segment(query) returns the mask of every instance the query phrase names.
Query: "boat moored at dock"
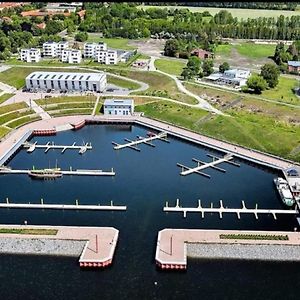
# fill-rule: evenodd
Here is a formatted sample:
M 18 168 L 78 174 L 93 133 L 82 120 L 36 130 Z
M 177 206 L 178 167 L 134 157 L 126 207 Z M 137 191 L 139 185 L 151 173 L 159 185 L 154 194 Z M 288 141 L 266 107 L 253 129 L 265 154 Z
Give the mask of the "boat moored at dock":
M 295 204 L 295 200 L 291 192 L 287 181 L 284 179 L 280 177 L 274 179 L 274 182 L 280 196 L 283 203 L 288 206 L 291 207 Z

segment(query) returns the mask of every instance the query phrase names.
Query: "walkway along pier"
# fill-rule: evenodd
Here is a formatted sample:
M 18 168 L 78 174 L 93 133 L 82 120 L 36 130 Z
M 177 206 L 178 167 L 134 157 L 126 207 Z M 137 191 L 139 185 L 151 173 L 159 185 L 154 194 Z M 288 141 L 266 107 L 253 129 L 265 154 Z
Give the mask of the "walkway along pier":
M 109 205 L 83 205 L 79 204 L 78 200 L 76 200 L 76 204 L 75 205 L 65 204 L 45 204 L 43 199 L 42 198 L 40 203 L 10 203 L 7 197 L 6 199 L 6 203 L 0 203 L 0 208 L 11 208 L 32 209 L 42 209 L 75 210 L 92 210 L 97 211 L 101 210 L 101 211 L 105 210 L 114 211 L 125 211 L 127 210 L 127 206 L 122 206 L 114 205 L 112 200 Z
M 86 170 L 82 169 L 72 170 L 72 168 L 70 166 L 70 170 L 59 170 L 59 172 L 63 175 L 67 175 L 86 176 L 115 176 L 116 174 L 113 168 L 111 168 L 111 171 L 93 170 Z M 25 174 L 29 175 L 32 170 L 15 170 L 8 167 L 0 166 L 0 175 L 3 174 Z
M 44 153 L 45 152 L 46 153 L 51 149 L 62 149 L 61 153 L 63 154 L 67 149 L 78 150 L 79 150 L 79 154 L 83 154 L 84 153 L 88 150 L 90 150 L 93 148 L 92 147 L 91 143 L 86 143 L 86 144 L 81 146 L 77 146 L 75 141 L 72 145 L 55 145 L 54 142 L 50 143 L 50 142 L 45 143 L 47 144 L 41 145 L 37 144 L 37 142 L 33 143 L 27 142 L 23 143 L 23 147 L 28 149 L 27 151 L 28 153 L 32 153 L 35 149 L 45 149 Z
M 214 169 L 225 173 L 226 171 L 227 170 L 218 167 L 215 165 L 225 162 L 239 167 L 240 165 L 234 162 L 229 161 L 233 159 L 233 155 L 228 153 L 222 158 L 209 154 L 207 154 L 207 156 L 212 157 L 214 161 L 210 162 L 204 162 L 200 160 L 193 158 L 192 160 L 198 163 L 197 167 L 191 168 L 186 166 L 179 163 L 177 163 L 177 166 L 181 167 L 182 170 L 180 174 L 181 175 L 185 176 L 194 173 L 210 178 L 210 175 L 207 174 L 199 171 L 206 169 L 207 168 L 212 168 Z
M 241 214 L 253 214 L 257 220 L 259 214 L 272 214 L 275 220 L 277 219 L 276 214 L 285 214 L 296 215 L 300 212 L 296 209 L 291 210 L 277 209 L 258 209 L 258 205 L 256 204 L 255 208 L 251 209 L 252 208 L 246 208 L 245 202 L 242 200 L 242 208 L 225 208 L 221 199 L 219 208 L 214 208 L 212 202 L 210 207 L 206 208 L 201 206 L 201 200 L 198 200 L 198 207 L 194 208 L 184 207 L 180 207 L 179 202 L 177 198 L 175 207 L 170 207 L 167 201 L 163 211 L 166 212 L 182 212 L 185 219 L 187 212 L 192 212 L 201 213 L 202 218 L 204 218 L 205 213 L 218 213 L 221 220 L 223 217 L 223 213 L 233 213 L 237 215 L 238 219 L 240 219 Z
M 119 231 L 112 227 L 92 227 L 58 226 L 13 225 L 0 225 L 0 229 L 4 229 L 7 233 L 0 233 L 0 239 L 7 238 L 18 240 L 20 241 L 16 246 L 9 249 L 0 249 L 0 253 L 20 253 L 17 247 L 22 247 L 22 240 L 27 239 L 31 240 L 52 241 L 86 241 L 85 245 L 79 258 L 79 263 L 80 267 L 96 267 L 101 268 L 111 266 L 118 239 Z M 49 255 L 49 249 L 44 247 L 39 248 L 29 244 L 29 249 L 26 249 L 25 253 L 30 254 L 44 254 Z M 57 230 L 56 234 L 47 234 L 35 233 L 39 230 Z M 11 233 L 8 231 L 19 230 L 28 231 L 28 235 L 25 231 L 21 234 Z M 68 253 L 62 253 L 56 249 L 51 249 L 59 253 L 54 253 L 52 254 L 61 255 L 68 255 Z
M 155 147 L 155 145 L 151 143 L 150 142 L 156 139 L 157 139 L 161 140 L 165 142 L 169 142 L 167 139 L 167 133 L 163 132 L 156 134 L 148 134 L 150 135 L 149 137 L 145 137 L 137 136 L 138 139 L 134 141 L 130 140 L 126 138 L 124 140 L 128 142 L 129 143 L 123 144 L 119 144 L 115 142 L 112 142 L 113 145 L 115 145 L 114 149 L 117 150 L 122 149 L 127 147 L 137 151 L 141 151 L 140 149 L 135 146 L 142 143 L 143 143 L 149 146 Z
M 162 229 L 158 234 L 155 258 L 156 264 L 159 268 L 164 269 L 183 270 L 187 268 L 187 256 L 191 256 L 199 258 L 207 258 L 211 259 L 216 258 L 234 258 L 255 260 L 300 261 L 300 233 L 296 232 L 255 231 L 223 230 L 180 229 Z M 250 239 L 241 239 L 243 238 L 231 239 L 221 238 L 227 235 L 235 235 L 240 236 L 247 235 L 254 238 Z M 189 247 L 197 248 L 200 252 L 196 255 L 191 253 Z M 285 239 L 265 238 L 268 236 L 276 236 L 285 237 Z M 206 246 L 214 246 L 214 251 L 206 251 Z M 239 257 L 234 256 L 230 250 L 235 250 Z M 260 236 L 264 236 L 264 239 L 255 239 Z M 230 244 L 233 249 L 226 249 Z

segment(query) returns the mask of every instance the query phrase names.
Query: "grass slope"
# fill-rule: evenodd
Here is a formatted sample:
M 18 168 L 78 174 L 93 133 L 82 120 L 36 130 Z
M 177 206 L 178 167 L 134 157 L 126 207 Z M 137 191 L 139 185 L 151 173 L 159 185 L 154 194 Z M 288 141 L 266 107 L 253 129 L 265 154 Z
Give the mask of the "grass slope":
M 184 67 L 186 66 L 186 62 L 184 62 L 180 60 L 160 59 L 157 59 L 156 61 L 155 59 L 155 66 L 157 69 L 169 74 L 173 75 L 180 76 Z

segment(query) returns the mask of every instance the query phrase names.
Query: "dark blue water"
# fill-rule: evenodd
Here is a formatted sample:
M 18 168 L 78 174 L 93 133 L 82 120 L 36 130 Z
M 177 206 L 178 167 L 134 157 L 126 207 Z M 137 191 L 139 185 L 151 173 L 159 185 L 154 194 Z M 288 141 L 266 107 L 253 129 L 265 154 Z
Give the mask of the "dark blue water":
M 67 150 L 63 155 L 57 149 L 44 154 L 43 150 L 37 150 L 30 154 L 23 150 L 18 153 L 9 164 L 12 168 L 37 168 L 54 167 L 57 161 L 61 169 L 74 168 L 109 170 L 112 166 L 116 172 L 116 177 L 78 177 L 66 176 L 54 181 L 35 181 L 24 175 L 7 175 L 0 177 L 0 197 L 4 200 L 7 196 L 13 202 L 38 202 L 41 197 L 47 203 L 56 203 L 73 204 L 77 198 L 81 204 L 107 204 L 112 200 L 119 205 L 127 205 L 127 212 L 40 211 L 36 210 L 0 210 L 1 223 L 19 224 L 27 220 L 28 224 L 71 225 L 94 226 L 112 226 L 120 230 L 119 240 L 112 267 L 104 270 L 89 271 L 79 269 L 77 258 L 0 255 L 0 278 L 2 299 L 67 299 L 182 299 L 188 296 L 194 299 L 259 299 L 276 299 L 283 297 L 293 299 L 295 292 L 300 285 L 300 264 L 226 261 L 214 261 L 188 260 L 188 271 L 181 273 L 169 273 L 161 272 L 156 269 L 154 260 L 157 232 L 164 228 L 192 228 L 270 230 L 292 230 L 296 225 L 295 217 L 279 216 L 277 220 L 270 216 L 261 216 L 257 221 L 252 215 L 245 215 L 239 220 L 233 215 L 225 215 L 221 221 L 217 215 L 208 215 L 203 219 L 197 214 L 188 214 L 186 220 L 178 213 L 165 213 L 161 210 L 167 200 L 174 205 L 176 198 L 180 198 L 182 206 L 196 207 L 199 197 L 205 206 L 213 202 L 216 206 L 221 198 L 227 207 L 240 207 L 242 199 L 248 207 L 254 207 L 257 202 L 260 208 L 279 208 L 283 207 L 271 181 L 277 174 L 268 170 L 259 169 L 241 162 L 240 168 L 225 163 L 219 166 L 227 170 L 226 174 L 213 170 L 204 171 L 211 175 L 210 179 L 195 174 L 184 177 L 179 175 L 180 169 L 176 166 L 177 162 L 191 166 L 195 165 L 191 158 L 209 161 L 206 155 L 210 150 L 176 139 L 170 138 L 170 144 L 154 140 L 155 148 L 140 144 L 141 152 L 125 149 L 117 151 L 113 149 L 112 141 L 123 143 L 125 138 L 133 139 L 138 135 L 146 135 L 147 129 L 142 127 L 118 126 L 88 126 L 76 132 L 71 131 L 61 133 L 54 137 L 41 137 L 32 139 L 42 143 L 53 141 L 57 144 L 66 144 L 92 142 L 93 150 L 87 152 L 82 156 L 75 151 Z

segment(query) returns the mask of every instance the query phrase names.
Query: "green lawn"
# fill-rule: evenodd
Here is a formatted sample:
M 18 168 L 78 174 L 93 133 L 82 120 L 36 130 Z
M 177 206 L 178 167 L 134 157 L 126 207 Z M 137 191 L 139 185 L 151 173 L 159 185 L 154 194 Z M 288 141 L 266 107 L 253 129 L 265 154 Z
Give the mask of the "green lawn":
M 230 57 L 231 51 L 233 47 L 233 45 L 229 44 L 226 44 L 222 45 L 218 45 L 216 49 L 215 55 L 217 56 L 220 55 L 218 56 Z
M 79 108 L 89 108 L 93 109 L 94 105 L 95 104 L 90 102 L 86 102 L 80 103 L 82 102 L 77 102 L 75 103 L 65 103 L 50 105 L 47 106 L 47 108 L 43 108 L 47 111 L 61 110 Z
M 146 116 L 158 119 L 177 125 L 223 140 L 231 142 L 255 149 L 267 152 L 284 157 L 300 161 L 300 155 L 291 156 L 290 152 L 300 144 L 300 127 L 291 125 L 274 118 L 258 114 L 240 111 L 228 110 L 232 117 L 218 116 L 212 116 L 211 118 L 203 120 L 203 116 L 207 116 L 207 112 L 194 108 L 185 107 L 173 103 L 163 102 L 152 103 L 139 106 L 135 110 L 145 112 Z
M 0 228 L 0 233 L 3 234 L 20 234 L 39 235 L 56 235 L 58 231 L 59 230 L 53 229 L 24 229 L 4 228 Z
M 253 44 L 255 43 L 242 43 L 242 44 L 234 46 L 237 50 L 240 55 L 254 59 L 266 58 L 269 56 L 273 56 L 274 54 L 276 45 L 255 44 Z
M 273 89 L 266 90 L 262 92 L 261 96 L 267 98 L 278 101 L 280 101 L 288 103 L 296 104 L 300 105 L 300 98 L 295 95 L 292 89 L 297 86 L 299 86 L 299 81 L 295 79 L 280 76 L 278 85 Z
M 186 62 L 179 60 L 171 59 L 173 60 L 167 59 L 159 59 L 155 60 L 155 66 L 157 69 L 169 74 L 173 75 L 180 76 L 184 67 L 186 66 Z
M 161 8 L 161 9 L 165 8 L 182 9 L 188 9 L 193 12 L 202 12 L 207 11 L 211 14 L 214 15 L 220 11 L 221 10 L 225 10 L 229 11 L 232 15 L 233 17 L 237 17 L 239 19 L 243 19 L 265 17 L 278 17 L 281 15 L 288 16 L 290 17 L 294 15 L 300 16 L 300 11 L 275 10 L 253 9 L 247 9 L 229 8 L 225 8 L 205 7 L 172 6 L 150 6 L 140 5 L 139 8 L 143 8 L 144 10 L 151 7 Z
M 95 33 L 89 33 L 88 40 L 88 42 L 99 42 L 101 41 L 107 43 L 108 47 L 111 48 L 127 50 L 134 50 L 135 48 L 129 45 L 128 44 L 129 39 L 121 38 L 100 38 L 100 35 Z
M 0 98 L 0 104 L 4 102 L 16 94 L 4 93 L 6 94 L 1 95 Z
M 138 89 L 140 86 L 140 85 L 134 82 L 126 80 L 120 78 L 114 77 L 110 75 L 107 75 L 107 82 L 111 84 L 113 84 L 122 88 L 126 88 L 132 90 Z
M 92 113 L 93 109 L 89 108 L 77 108 L 79 109 L 73 108 L 75 109 L 65 109 L 58 112 L 57 111 L 49 112 L 50 115 L 54 117 L 68 115 L 80 115 L 78 114 L 90 115 Z
M 19 110 L 21 109 L 28 108 L 28 106 L 23 102 L 19 102 L 21 103 L 17 103 L 1 106 L 0 109 L 0 115 L 13 111 Z
M 2 125 L 8 122 L 24 116 L 25 116 L 36 113 L 32 110 L 26 110 L 28 111 L 20 112 L 18 111 L 12 112 L 8 114 L 0 116 L 0 125 Z

